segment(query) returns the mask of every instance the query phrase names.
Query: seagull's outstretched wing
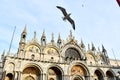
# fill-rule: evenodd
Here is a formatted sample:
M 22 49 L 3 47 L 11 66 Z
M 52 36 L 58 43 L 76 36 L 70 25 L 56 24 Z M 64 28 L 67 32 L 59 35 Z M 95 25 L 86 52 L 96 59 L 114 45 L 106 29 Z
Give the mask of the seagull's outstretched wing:
M 60 9 L 68 21 L 70 22 L 74 30 L 75 30 L 75 26 L 74 19 L 73 21 L 70 17 L 70 15 L 68 15 L 65 9 L 59 6 L 55 6 L 59 9 Z M 66 16 L 67 16 L 68 17 L 66 17 Z
M 59 6 L 56 6 L 57 8 L 61 10 L 65 17 L 67 14 L 67 13 L 65 9 Z
M 74 19 L 73 21 L 70 17 L 66 19 L 71 23 L 74 30 L 75 30 L 75 26 Z

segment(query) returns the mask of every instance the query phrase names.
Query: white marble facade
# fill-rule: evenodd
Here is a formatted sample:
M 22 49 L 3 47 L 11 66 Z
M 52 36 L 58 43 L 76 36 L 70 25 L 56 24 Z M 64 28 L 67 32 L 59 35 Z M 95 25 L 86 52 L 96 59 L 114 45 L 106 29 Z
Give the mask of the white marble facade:
M 99 48 L 97 49 L 96 49 L 93 43 L 91 45 L 85 46 L 82 40 L 81 40 L 79 44 L 77 40 L 76 41 L 71 31 L 67 40 L 62 40 L 60 36 L 61 35 L 58 35 L 58 39 L 55 43 L 54 38 L 53 34 L 50 42 L 48 44 L 46 41 L 46 36 L 44 31 L 41 37 L 41 41 L 37 40 L 36 36 L 36 32 L 34 35 L 34 38 L 28 42 L 26 40 L 27 32 L 25 27 L 21 35 L 21 36 L 18 49 L 15 54 L 7 53 L 3 52 L 1 59 L 2 59 L 1 64 L 0 70 L 1 80 L 119 80 L 119 75 L 120 69 L 119 65 L 120 61 L 118 60 L 112 60 L 108 58 L 107 52 L 103 45 L 102 46 L 102 50 L 101 52 Z

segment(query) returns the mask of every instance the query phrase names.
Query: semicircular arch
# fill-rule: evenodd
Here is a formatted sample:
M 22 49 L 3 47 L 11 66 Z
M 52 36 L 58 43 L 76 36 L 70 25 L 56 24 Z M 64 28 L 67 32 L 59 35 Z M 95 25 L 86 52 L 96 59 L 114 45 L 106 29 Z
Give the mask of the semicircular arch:
M 26 63 L 28 64 L 24 64 L 26 65 L 21 68 L 22 70 L 20 71 L 24 72 L 22 71 L 27 68 L 30 67 L 34 67 L 38 68 L 38 70 L 42 73 L 43 73 L 43 69 L 37 64 L 33 63 Z
M 90 74 L 88 66 L 83 63 L 79 62 L 74 62 L 69 66 L 68 71 L 69 75 L 71 75 L 71 68 L 72 70 L 75 66 L 77 70 L 78 67 L 78 71 L 82 71 L 85 76 L 90 76 Z
M 66 52 L 70 52 L 73 53 L 73 52 L 76 53 L 76 55 L 78 55 L 80 57 L 81 60 L 85 58 L 85 54 L 81 51 L 80 47 L 71 44 L 68 44 L 68 45 L 64 46 L 64 48 L 62 49 L 61 55 L 62 55 L 62 57 L 66 58 L 69 57 L 69 56 L 66 56 Z M 71 58 L 72 56 L 70 56 Z M 72 51 L 72 52 L 71 51 Z M 72 54 L 71 54 L 72 55 Z M 78 57 L 77 58 L 78 58 Z
M 96 57 L 95 56 L 92 52 L 88 52 L 86 55 L 88 54 L 92 56 L 96 62 Z
M 98 68 L 94 71 L 94 76 L 93 74 L 94 79 L 100 80 L 104 79 L 105 75 L 102 69 Z
M 61 56 L 60 55 L 59 51 L 58 47 L 57 47 L 54 45 L 48 45 L 44 48 L 43 53 L 48 54 L 52 55 L 50 54 L 55 55 Z
M 60 80 L 64 79 L 63 78 L 62 74 L 63 76 L 64 74 L 63 70 L 60 66 L 56 65 L 49 65 L 49 67 L 47 69 L 46 73 L 48 80 L 56 80 L 56 78 Z
M 54 67 L 58 68 L 61 72 L 63 75 L 64 73 L 64 72 L 62 68 L 58 65 L 54 64 L 50 65 L 49 65 L 47 69 L 47 70 L 52 67 Z M 47 72 L 47 71 L 46 70 L 46 72 Z
M 25 47 L 26 52 L 27 51 L 31 51 L 32 48 L 36 48 L 36 50 L 39 54 L 41 52 L 41 48 L 39 47 L 41 47 L 39 43 L 35 42 L 31 42 L 27 43 L 27 45 Z M 29 46 L 29 50 L 28 48 Z M 31 49 L 30 50 L 30 48 L 31 48 Z
M 20 75 L 22 75 L 21 79 L 24 80 L 29 79 L 27 80 L 31 80 L 42 79 L 41 73 L 42 75 L 43 71 L 40 66 L 34 63 L 29 63 L 25 65 L 22 69 L 22 74 Z
M 116 75 L 112 69 L 110 69 L 106 71 L 106 77 L 111 78 L 109 79 L 114 79 Z

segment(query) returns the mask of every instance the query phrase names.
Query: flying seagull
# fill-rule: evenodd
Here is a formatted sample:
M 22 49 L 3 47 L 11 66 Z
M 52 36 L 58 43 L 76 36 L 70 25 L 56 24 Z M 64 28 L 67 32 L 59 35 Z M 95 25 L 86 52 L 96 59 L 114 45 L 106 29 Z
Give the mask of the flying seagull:
M 68 20 L 71 24 L 74 30 L 75 30 L 75 24 L 73 19 L 71 19 L 70 15 L 72 14 L 70 13 L 68 14 L 65 9 L 59 6 L 55 6 L 62 11 L 63 15 L 64 15 L 63 20 Z
M 116 0 L 119 6 L 120 8 L 120 0 Z

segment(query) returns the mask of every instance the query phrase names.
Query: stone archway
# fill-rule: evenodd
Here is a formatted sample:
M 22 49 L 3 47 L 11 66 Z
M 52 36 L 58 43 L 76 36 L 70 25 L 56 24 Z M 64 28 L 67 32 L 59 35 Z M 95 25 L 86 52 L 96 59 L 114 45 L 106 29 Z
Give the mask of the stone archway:
M 107 71 L 106 74 L 107 80 L 114 80 L 114 76 L 115 77 L 113 73 L 111 71 Z
M 104 80 L 104 77 L 101 71 L 100 70 L 96 70 L 94 73 L 94 80 Z
M 72 80 L 81 80 L 81 79 L 77 77 Z
M 80 76 L 76 76 L 71 80 L 82 80 L 84 79 Z
M 13 74 L 12 73 L 8 73 L 5 78 L 5 80 L 13 80 Z
M 62 73 L 59 68 L 55 67 L 50 67 L 47 72 L 47 80 L 62 80 Z
M 86 77 L 90 74 L 89 73 L 85 66 L 81 64 L 82 65 L 77 65 L 77 64 L 73 66 L 72 66 L 70 71 L 70 75 L 72 78 L 70 79 L 73 80 L 85 80 L 83 79 L 88 80 L 88 77 Z M 74 77 L 72 77 L 72 76 L 73 76 Z
M 37 68 L 39 67 L 33 66 L 28 66 L 30 67 L 26 67 L 23 71 L 22 74 L 22 78 L 20 79 L 25 80 L 36 80 L 41 79 L 41 71 Z

